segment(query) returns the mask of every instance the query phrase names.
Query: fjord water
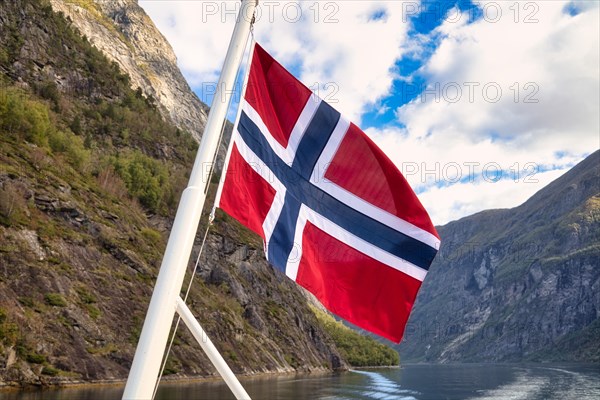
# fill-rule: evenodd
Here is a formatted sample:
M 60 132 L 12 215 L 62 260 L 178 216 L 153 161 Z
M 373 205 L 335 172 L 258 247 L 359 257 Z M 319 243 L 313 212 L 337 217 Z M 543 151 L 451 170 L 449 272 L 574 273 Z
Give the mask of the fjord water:
M 462 364 L 458 365 L 405 365 L 400 369 L 375 369 L 355 371 L 332 375 L 310 376 L 284 376 L 264 378 L 245 379 L 243 383 L 253 400 L 289 399 L 299 400 L 377 399 L 414 400 L 592 400 L 600 399 L 600 364 L 573 364 L 569 365 L 547 364 L 516 365 L 502 364 Z M 122 387 L 93 388 L 0 393 L 1 400 L 107 400 L 120 399 Z M 192 384 L 162 384 L 156 400 L 213 400 L 234 398 L 222 382 L 204 382 Z

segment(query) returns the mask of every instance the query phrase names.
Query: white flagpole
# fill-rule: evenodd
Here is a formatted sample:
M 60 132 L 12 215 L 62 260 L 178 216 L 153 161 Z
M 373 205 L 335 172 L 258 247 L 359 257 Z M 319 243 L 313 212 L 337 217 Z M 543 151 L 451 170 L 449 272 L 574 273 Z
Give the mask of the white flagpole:
M 123 400 L 152 400 L 153 394 L 173 319 L 177 308 L 179 296 L 206 197 L 210 175 L 218 145 L 220 133 L 226 116 L 237 72 L 243 57 L 258 0 L 242 0 L 242 4 L 227 53 L 207 122 L 187 188 L 183 192 L 145 320 L 123 396 Z M 222 357 L 217 353 L 208 357 L 217 359 Z

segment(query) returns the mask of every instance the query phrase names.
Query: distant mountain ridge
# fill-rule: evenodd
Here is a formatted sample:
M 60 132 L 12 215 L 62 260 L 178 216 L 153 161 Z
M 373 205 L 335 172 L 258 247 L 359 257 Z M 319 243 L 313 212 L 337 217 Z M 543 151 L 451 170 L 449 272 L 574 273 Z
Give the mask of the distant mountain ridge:
M 399 347 L 402 360 L 437 362 L 488 361 L 600 361 L 600 151 L 596 151 L 565 174 L 541 190 L 520 206 L 510 209 L 484 211 L 438 228 L 442 241 L 442 247 L 419 294 L 404 341 Z

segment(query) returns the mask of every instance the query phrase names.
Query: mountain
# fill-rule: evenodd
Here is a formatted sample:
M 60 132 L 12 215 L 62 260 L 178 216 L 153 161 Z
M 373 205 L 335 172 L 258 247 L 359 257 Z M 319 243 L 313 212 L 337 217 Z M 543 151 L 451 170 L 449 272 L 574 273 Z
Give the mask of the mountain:
M 53 5 L 76 4 L 83 19 L 55 12 L 48 0 L 13 0 L 0 3 L 0 385 L 50 385 L 74 382 L 123 381 L 127 376 L 180 193 L 186 184 L 198 145 L 192 129 L 176 125 L 164 112 L 167 107 L 138 83 L 161 81 L 171 87 L 169 74 L 176 75 L 172 53 L 148 20 L 132 2 L 53 1 Z M 338 347 L 336 340 L 346 345 L 355 333 L 341 330 L 314 308 L 296 285 L 264 261 L 262 244 L 256 236 L 220 212 L 209 233 L 187 303 L 234 371 L 241 374 L 347 369 L 352 349 Z M 185 327 L 181 325 L 164 373 L 177 378 L 215 375 L 214 369 Z M 139 65 L 145 46 L 127 39 L 127 35 L 153 43 L 170 59 L 153 79 L 151 73 L 137 77 L 125 67 L 130 61 Z M 106 30 L 121 38 L 111 48 L 127 47 L 131 53 L 117 53 L 113 62 L 77 29 L 86 20 L 92 33 Z M 362 344 L 392 363 L 398 363 L 397 354 L 371 341 Z M 204 108 L 201 104 L 195 111 L 201 123 Z M 197 256 L 202 240 L 198 237 L 194 252 Z M 120 6 L 132 6 L 125 14 L 118 11 Z M 112 38 L 102 36 L 109 49 Z M 206 223 L 198 229 L 200 236 L 206 228 Z M 181 81 L 180 90 L 190 90 Z
M 122 71 L 128 75 L 133 89 L 140 88 L 145 96 L 155 99 L 163 116 L 178 127 L 188 132 L 197 139 L 201 137 L 207 117 L 208 107 L 194 94 L 177 66 L 177 59 L 171 46 L 139 5 L 136 0 L 50 0 L 53 9 L 64 14 L 83 35 L 110 60 L 116 62 Z
M 435 362 L 556 361 L 600 361 L 600 178 L 600 151 L 596 151 L 579 164 L 516 208 L 484 211 L 438 228 L 442 241 L 442 246 L 418 296 L 404 341 L 398 348 L 403 360 Z

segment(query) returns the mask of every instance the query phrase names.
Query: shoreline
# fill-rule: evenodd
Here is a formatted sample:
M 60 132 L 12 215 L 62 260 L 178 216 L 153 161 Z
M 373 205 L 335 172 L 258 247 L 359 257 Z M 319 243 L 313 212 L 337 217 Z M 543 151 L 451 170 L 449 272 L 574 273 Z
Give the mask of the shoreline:
M 0 393 L 4 392 L 23 391 L 37 391 L 67 389 L 79 389 L 99 387 L 116 387 L 125 385 L 127 378 L 121 379 L 110 379 L 90 381 L 79 380 L 46 382 L 38 384 L 21 384 L 0 382 Z M 242 381 L 246 381 L 254 379 L 260 379 L 283 376 L 310 376 L 327 375 L 342 372 L 346 372 L 349 370 L 343 370 L 337 371 L 321 368 L 308 371 L 283 371 L 263 372 L 248 374 L 243 374 L 235 375 Z M 223 382 L 222 378 L 218 375 L 208 375 L 204 376 L 187 376 L 161 377 L 161 384 L 171 385 L 201 383 L 218 382 Z
M 117 387 L 126 385 L 126 378 L 121 379 L 110 379 L 91 381 L 80 380 L 45 382 L 37 384 L 24 384 L 0 382 L 0 393 L 24 391 L 37 391 L 71 389 L 75 390 L 80 389 L 100 387 Z M 242 381 L 248 381 L 256 379 L 266 379 L 280 377 L 305 377 L 325 375 L 334 375 L 340 373 L 366 369 L 392 369 L 401 368 L 401 366 L 380 366 L 354 367 L 350 366 L 348 369 L 338 370 L 334 370 L 322 368 L 317 368 L 307 371 L 283 371 L 263 372 L 235 375 Z M 166 385 L 193 384 L 198 383 L 223 382 L 222 378 L 218 375 L 208 375 L 204 376 L 172 376 L 162 377 L 161 384 Z

